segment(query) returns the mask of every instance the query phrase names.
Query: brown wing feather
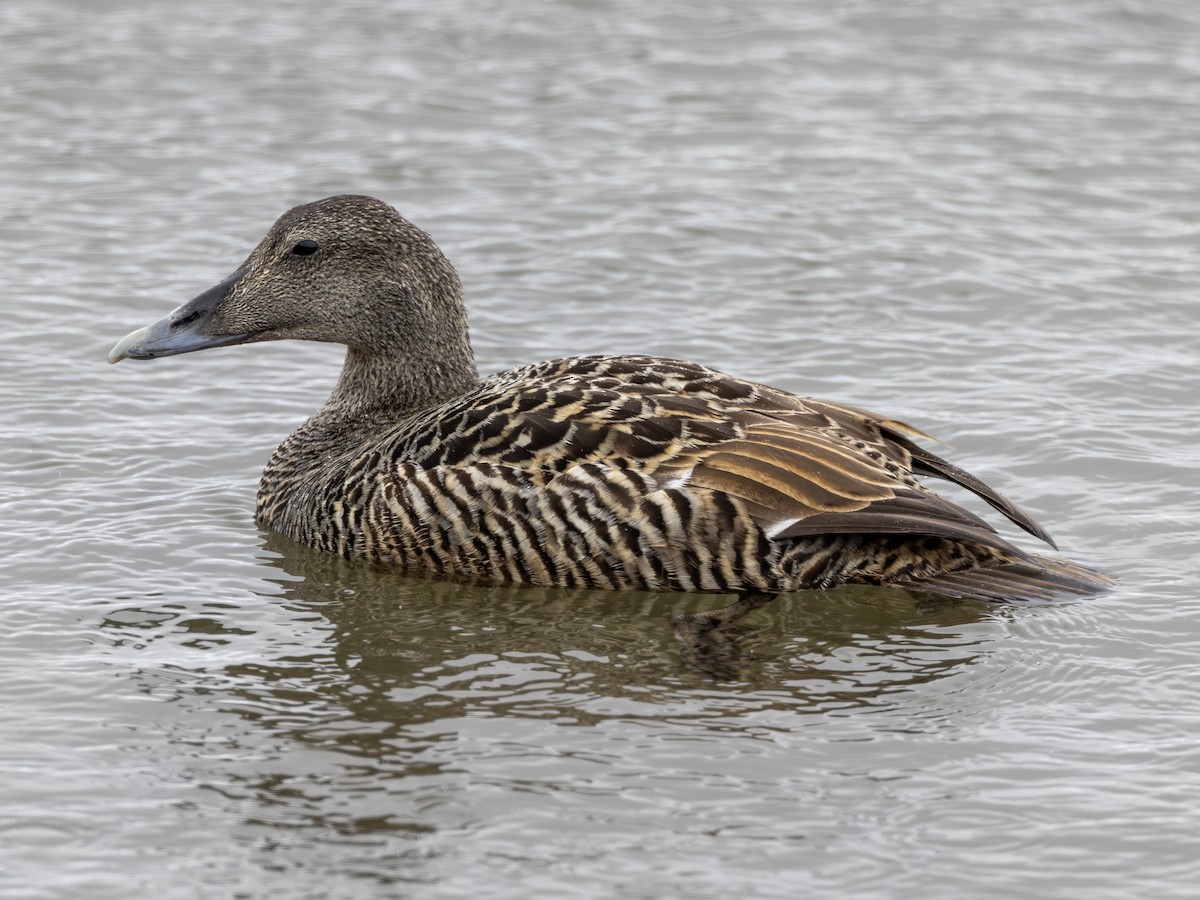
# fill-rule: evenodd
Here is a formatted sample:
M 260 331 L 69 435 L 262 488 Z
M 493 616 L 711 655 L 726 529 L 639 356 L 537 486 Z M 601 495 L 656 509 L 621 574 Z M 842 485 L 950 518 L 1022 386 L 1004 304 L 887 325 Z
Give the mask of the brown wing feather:
M 1020 527 L 1057 550 L 1057 545 L 1050 535 L 1020 507 L 971 474 L 913 443 L 899 434 L 894 433 L 889 436 L 911 454 L 914 473 L 942 478 L 957 484 L 976 494 Z
M 1016 558 L 1025 558 L 1026 554 L 1000 536 L 985 521 L 933 494 L 913 492 L 877 502 L 864 509 L 848 513 L 823 513 L 800 519 L 777 533 L 776 539 L 829 534 L 901 534 L 943 537 L 989 547 Z
M 915 475 L 943 477 L 973 491 L 1031 534 L 1050 540 L 1028 515 L 981 481 L 913 443 L 909 436 L 928 437 L 910 426 L 851 406 L 804 398 L 687 363 L 656 359 L 628 357 L 565 360 L 552 371 L 538 370 L 539 389 L 522 391 L 523 403 L 515 410 L 502 390 L 491 403 L 473 397 L 466 417 L 480 420 L 477 426 L 444 415 L 430 430 L 446 429 L 454 435 L 432 445 L 426 464 L 493 461 L 535 471 L 559 470 L 590 462 L 614 464 L 652 476 L 657 483 L 720 492 L 740 500 L 753 519 L 776 540 L 821 534 L 907 534 L 945 537 L 1018 553 L 981 519 L 922 488 Z
M 1020 527 L 1057 549 L 1052 537 L 1023 509 L 973 475 L 914 443 L 911 436 L 934 440 L 930 436 L 903 422 L 883 418 L 860 408 L 804 398 L 804 402 L 814 410 L 823 413 L 828 419 L 830 428 L 851 440 L 851 446 L 864 445 L 859 452 L 878 454 L 910 475 L 924 475 L 948 480 L 976 494 Z M 943 513 L 948 509 L 966 512 L 954 505 L 937 497 Z
M 773 391 L 732 416 L 744 431 L 741 437 L 719 441 L 662 464 L 662 474 L 685 475 L 690 487 L 719 491 L 742 500 L 755 520 L 775 539 L 827 534 L 905 534 L 937 536 L 984 545 L 1021 559 L 1024 554 L 1000 536 L 983 519 L 921 487 L 914 478 L 918 473 L 946 478 L 978 494 L 1020 526 L 1046 541 L 1050 538 L 1024 511 L 976 478 L 913 443 L 906 435 L 925 435 L 913 427 L 853 407 L 795 398 Z
M 777 421 L 747 426 L 743 437 L 704 448 L 679 460 L 675 467 L 690 469 L 687 481 L 692 487 L 720 490 L 770 509 L 772 522 L 763 522 L 767 527 L 787 518 L 802 518 L 825 512 L 849 512 L 862 509 L 872 502 L 893 497 L 897 479 L 867 456 L 853 457 L 835 438 L 815 432 L 806 433 L 794 428 L 783 428 Z

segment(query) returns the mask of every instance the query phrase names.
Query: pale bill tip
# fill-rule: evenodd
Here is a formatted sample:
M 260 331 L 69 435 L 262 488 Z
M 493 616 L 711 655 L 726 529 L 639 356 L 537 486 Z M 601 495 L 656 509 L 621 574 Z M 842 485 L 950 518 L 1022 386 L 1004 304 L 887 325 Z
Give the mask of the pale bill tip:
M 128 358 L 128 351 L 143 339 L 143 338 L 149 330 L 149 326 L 137 330 L 129 334 L 120 340 L 108 353 L 107 360 L 110 364 L 114 364 L 124 359 Z

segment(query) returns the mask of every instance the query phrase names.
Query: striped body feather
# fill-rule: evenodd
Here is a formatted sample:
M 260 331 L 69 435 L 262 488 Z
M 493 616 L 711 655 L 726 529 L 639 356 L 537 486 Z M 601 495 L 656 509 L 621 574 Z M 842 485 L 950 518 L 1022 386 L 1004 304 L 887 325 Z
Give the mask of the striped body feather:
M 910 443 L 911 428 L 856 409 L 798 397 L 689 363 L 655 358 L 597 356 L 538 363 L 484 379 L 474 390 L 381 430 L 378 421 L 329 423 L 317 417 L 281 445 L 263 475 L 257 521 L 319 549 L 466 580 L 600 588 L 724 591 L 777 591 L 855 583 L 918 585 L 924 579 L 987 567 L 1032 561 L 981 519 L 929 492 L 914 471 L 950 478 L 977 492 L 1015 522 L 1038 536 L 1046 536 L 1023 512 L 976 480 Z

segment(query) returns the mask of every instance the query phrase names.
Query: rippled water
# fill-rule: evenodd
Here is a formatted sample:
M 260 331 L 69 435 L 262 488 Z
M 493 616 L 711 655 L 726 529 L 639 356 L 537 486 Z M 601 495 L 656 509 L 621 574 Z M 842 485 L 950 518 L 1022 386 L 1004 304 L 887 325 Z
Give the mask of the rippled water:
M 0 571 L 5 617 L 0 637 L 0 895 L 7 898 L 627 897 L 1194 897 L 1200 874 L 1200 636 L 1196 597 L 1200 246 L 1200 14 L 1193 3 L 1108 0 L 1001 3 L 630 2 L 141 4 L 48 2 L 0 6 L 0 185 L 5 349 L 0 366 Z M 464 275 L 483 370 L 574 352 L 655 351 L 890 413 L 951 441 L 948 454 L 1031 509 L 1071 557 L 1104 565 L 1122 580 L 1120 590 L 1094 603 L 1028 610 L 928 602 L 867 590 L 792 595 L 751 617 L 740 678 L 714 682 L 680 655 L 666 617 L 723 602 L 721 598 L 465 588 L 345 566 L 258 532 L 250 521 L 258 472 L 272 447 L 324 398 L 340 362 L 337 348 L 302 344 L 235 348 L 142 365 L 105 366 L 111 344 L 228 274 L 287 206 L 347 190 L 384 196 L 436 237 Z

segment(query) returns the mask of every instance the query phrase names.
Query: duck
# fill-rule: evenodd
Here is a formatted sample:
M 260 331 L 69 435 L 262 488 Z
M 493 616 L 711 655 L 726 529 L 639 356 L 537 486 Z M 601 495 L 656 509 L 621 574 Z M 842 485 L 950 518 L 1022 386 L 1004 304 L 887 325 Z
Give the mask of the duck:
M 160 320 L 119 340 L 107 360 L 149 360 L 212 348 L 288 339 L 344 344 L 345 361 L 327 402 L 276 448 L 262 474 L 254 517 L 258 527 L 339 557 L 465 582 L 632 591 L 686 591 L 772 597 L 787 592 L 862 584 L 979 601 L 1031 603 L 1096 595 L 1113 583 L 1104 573 L 1066 559 L 1021 549 L 979 516 L 933 492 L 922 479 L 946 480 L 975 494 L 1007 520 L 1057 550 L 1049 534 L 1018 506 L 969 473 L 919 445 L 930 436 L 902 422 L 852 406 L 802 396 L 686 361 L 643 355 L 587 355 L 537 362 L 481 378 L 472 353 L 462 281 L 431 237 L 385 202 L 368 196 L 340 195 L 294 207 L 282 215 L 234 272 Z

